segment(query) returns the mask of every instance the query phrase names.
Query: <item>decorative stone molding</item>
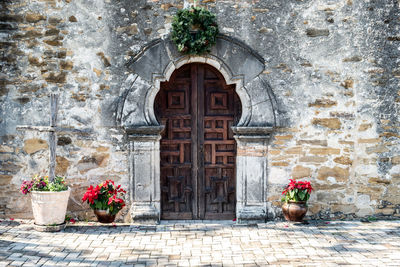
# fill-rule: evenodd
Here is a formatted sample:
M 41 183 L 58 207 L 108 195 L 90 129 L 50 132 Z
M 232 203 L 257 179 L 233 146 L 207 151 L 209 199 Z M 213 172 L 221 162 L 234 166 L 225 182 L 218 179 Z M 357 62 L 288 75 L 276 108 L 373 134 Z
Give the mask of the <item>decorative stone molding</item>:
M 173 71 L 186 64 L 195 62 L 209 64 L 219 70 L 224 77 L 227 84 L 236 84 L 236 91 L 242 103 L 242 116 L 237 126 L 276 126 L 276 121 L 274 107 L 276 107 L 276 101 L 268 84 L 262 77 L 265 65 L 263 58 L 241 41 L 224 35 L 219 35 L 216 44 L 210 53 L 200 56 L 189 56 L 179 53 L 170 39 L 158 39 L 145 46 L 142 51 L 129 61 L 127 67 L 133 74 L 129 75 L 125 82 L 116 113 L 117 123 L 126 128 L 148 125 L 158 125 L 153 108 L 155 98 L 160 88 L 160 82 L 168 81 Z
M 134 221 L 145 221 L 158 222 L 160 218 L 160 151 L 159 142 L 163 128 L 156 119 L 154 112 L 154 103 L 156 96 L 160 89 L 160 83 L 169 80 L 173 72 L 185 64 L 197 62 L 211 65 L 221 72 L 225 79 L 227 84 L 236 84 L 235 89 L 241 101 L 242 107 L 242 115 L 238 124 L 233 129 L 237 143 L 237 217 L 239 222 L 265 221 L 267 210 L 266 194 L 267 178 L 267 153 L 270 134 L 277 121 L 275 113 L 276 102 L 269 84 L 261 77 L 265 67 L 263 58 L 245 44 L 233 38 L 223 35 L 219 35 L 216 44 L 210 53 L 200 56 L 189 56 L 179 53 L 170 39 L 158 39 L 145 46 L 140 53 L 130 60 L 127 67 L 131 73 L 122 86 L 122 92 L 116 112 L 117 123 L 126 130 L 130 143 L 130 161 L 131 197 L 132 201 L 131 214 Z
M 130 144 L 130 149 L 129 154 L 130 160 L 130 195 L 132 204 L 131 209 L 131 215 L 134 222 L 158 223 L 160 219 L 160 154 L 159 141 L 161 137 L 160 133 L 164 130 L 164 126 L 145 126 L 141 127 L 131 128 L 126 130 Z
M 266 220 L 267 214 L 267 206 L 266 197 L 268 172 L 267 171 L 267 159 L 268 145 L 273 127 L 232 127 L 237 143 L 237 152 L 236 163 L 237 173 L 236 177 L 237 181 L 237 194 L 236 215 L 239 223 L 247 223 L 262 222 Z

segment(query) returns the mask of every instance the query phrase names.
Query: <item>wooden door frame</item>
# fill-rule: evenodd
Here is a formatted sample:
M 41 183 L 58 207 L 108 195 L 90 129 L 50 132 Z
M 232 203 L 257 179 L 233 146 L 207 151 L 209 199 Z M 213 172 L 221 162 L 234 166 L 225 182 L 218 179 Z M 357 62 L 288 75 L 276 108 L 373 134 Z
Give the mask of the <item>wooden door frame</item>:
M 168 131 L 162 137 L 160 145 L 164 150 L 160 150 L 161 170 L 160 185 L 161 217 L 168 220 L 173 219 L 188 219 L 188 210 L 180 206 L 180 202 L 170 196 L 170 192 L 179 192 L 183 195 L 182 187 L 189 188 L 192 193 L 185 197 L 186 208 L 190 205 L 191 209 L 190 218 L 195 219 L 234 219 L 236 199 L 231 193 L 236 192 L 236 142 L 232 137 L 232 130 L 228 127 L 233 123 L 237 123 L 240 116 L 241 104 L 233 86 L 227 84 L 220 72 L 210 65 L 199 63 L 191 63 L 175 71 L 170 81 L 163 83 L 155 105 L 159 122 L 163 124 Z M 172 126 L 172 122 L 180 121 L 183 116 L 190 116 L 190 136 L 186 135 L 182 136 L 175 134 L 180 132 L 179 127 Z M 180 97 L 179 103 L 186 103 L 183 105 L 170 106 L 170 96 L 184 91 L 185 98 Z M 223 93 L 225 97 L 221 107 L 215 108 L 212 95 L 217 92 Z M 188 152 L 182 150 L 182 141 L 186 143 L 191 138 L 190 151 L 191 159 L 187 158 Z M 191 168 L 183 173 L 176 170 L 188 164 L 190 159 Z M 218 214 L 214 214 L 215 202 L 222 196 L 224 201 L 218 202 L 219 210 Z M 177 178 L 178 172 L 183 181 L 176 185 L 171 181 L 172 177 Z M 213 182 L 217 175 L 222 179 L 222 175 L 229 177 L 224 181 Z M 176 163 L 174 152 L 178 143 L 179 158 Z M 214 191 L 221 188 L 221 182 L 225 188 L 224 193 Z M 221 123 L 221 119 L 223 125 L 217 126 L 217 122 Z M 171 176 L 171 170 L 175 170 L 173 176 Z M 220 144 L 214 141 L 221 140 Z M 172 201 L 175 207 L 170 206 Z M 218 158 L 216 163 L 217 155 L 223 159 Z M 220 131 L 223 126 L 223 134 Z

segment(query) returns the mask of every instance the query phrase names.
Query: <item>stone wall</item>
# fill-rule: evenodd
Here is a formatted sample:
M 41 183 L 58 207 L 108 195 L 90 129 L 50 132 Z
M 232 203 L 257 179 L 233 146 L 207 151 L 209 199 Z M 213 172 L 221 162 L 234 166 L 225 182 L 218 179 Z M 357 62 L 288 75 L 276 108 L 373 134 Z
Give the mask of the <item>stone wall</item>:
M 280 215 L 280 192 L 290 177 L 309 177 L 316 190 L 310 200 L 310 216 L 326 218 L 377 216 L 400 216 L 400 146 L 399 113 L 400 93 L 399 89 L 400 67 L 398 60 L 400 52 L 400 3 L 396 0 L 347 0 L 233 1 L 202 0 L 200 4 L 217 14 L 220 31 L 244 42 L 260 54 L 267 63 L 262 79 L 268 81 L 277 101 L 278 124 L 268 150 L 268 191 L 266 195 L 269 203 L 271 217 Z M 123 0 L 5 0 L 0 3 L 0 48 L 1 52 L 0 101 L 0 217 L 30 217 L 30 199 L 18 192 L 20 182 L 36 173 L 46 173 L 48 156 L 47 134 L 15 130 L 17 125 L 47 125 L 49 121 L 49 93 L 59 91 L 59 123 L 64 129 L 59 135 L 57 151 L 58 174 L 67 176 L 74 190 L 69 205 L 70 212 L 83 218 L 91 217 L 91 211 L 79 200 L 86 187 L 107 178 L 113 179 L 129 188 L 128 148 L 125 134 L 116 124 L 117 105 L 129 73 L 126 63 L 149 42 L 160 37 L 165 38 L 170 30 L 172 17 L 178 9 L 189 5 L 191 1 Z

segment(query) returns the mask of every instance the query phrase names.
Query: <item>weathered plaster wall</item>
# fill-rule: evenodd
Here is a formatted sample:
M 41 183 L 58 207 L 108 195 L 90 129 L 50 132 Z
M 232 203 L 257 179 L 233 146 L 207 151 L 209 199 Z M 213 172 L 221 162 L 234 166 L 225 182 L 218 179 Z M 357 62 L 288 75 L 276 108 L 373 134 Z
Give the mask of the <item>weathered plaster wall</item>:
M 310 215 L 317 217 L 360 217 L 372 215 L 400 216 L 399 87 L 400 69 L 398 60 L 400 51 L 400 3 L 396 0 L 371 1 L 357 0 L 225 1 L 203 0 L 201 4 L 216 13 L 221 32 L 242 40 L 264 57 L 267 66 L 262 77 L 270 84 L 278 103 L 279 125 L 271 141 L 268 155 L 269 175 L 267 198 L 271 206 L 271 216 L 279 214 L 280 190 L 290 177 L 310 176 L 316 190 L 310 201 Z M 84 218 L 92 213 L 79 200 L 87 185 L 110 177 L 128 187 L 128 150 L 123 132 L 115 125 L 117 102 L 129 74 L 126 64 L 146 43 L 168 34 L 172 17 L 177 9 L 188 5 L 190 1 L 124 0 L 32 0 L 6 1 L 0 3 L 0 48 L 1 52 L 0 101 L 0 216 L 30 217 L 29 197 L 22 196 L 18 191 L 21 180 L 37 173 L 45 173 L 47 166 L 47 134 L 17 131 L 15 126 L 23 124 L 48 125 L 50 92 L 56 91 L 60 93 L 59 125 L 65 126 L 65 131 L 59 134 L 58 159 L 58 173 L 67 176 L 74 189 L 69 209 Z

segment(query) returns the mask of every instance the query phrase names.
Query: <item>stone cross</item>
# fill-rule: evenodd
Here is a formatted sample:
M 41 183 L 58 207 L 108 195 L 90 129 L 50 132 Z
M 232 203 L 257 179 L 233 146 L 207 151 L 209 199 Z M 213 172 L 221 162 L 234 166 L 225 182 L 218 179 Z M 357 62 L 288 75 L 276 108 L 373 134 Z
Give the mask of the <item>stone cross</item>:
M 53 93 L 50 96 L 50 126 L 18 126 L 17 129 L 20 130 L 29 130 L 41 132 L 49 132 L 49 155 L 50 159 L 49 166 L 49 181 L 53 181 L 55 177 L 56 157 L 56 134 L 57 130 L 56 126 L 57 122 L 57 115 L 58 95 Z

